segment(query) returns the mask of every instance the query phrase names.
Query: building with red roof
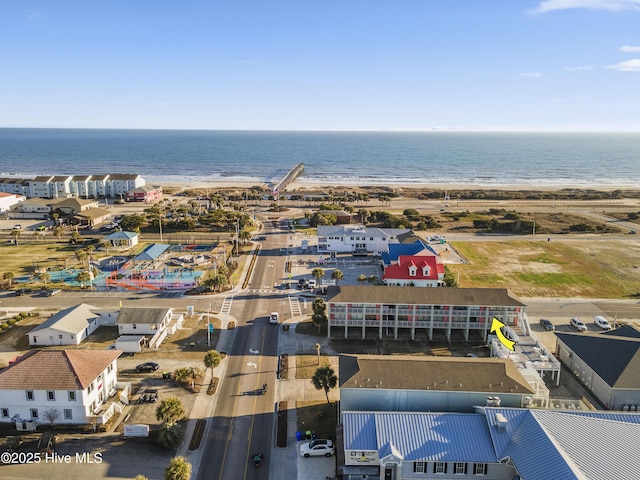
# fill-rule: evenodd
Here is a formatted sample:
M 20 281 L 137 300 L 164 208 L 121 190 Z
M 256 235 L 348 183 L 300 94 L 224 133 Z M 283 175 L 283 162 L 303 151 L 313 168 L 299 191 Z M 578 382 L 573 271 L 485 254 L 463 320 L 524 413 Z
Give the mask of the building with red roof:
M 445 272 L 444 267 L 438 260 L 438 257 L 429 251 L 425 250 L 416 255 L 400 255 L 397 262 L 386 267 L 383 274 L 382 278 L 385 284 L 396 286 L 437 287 L 443 285 Z

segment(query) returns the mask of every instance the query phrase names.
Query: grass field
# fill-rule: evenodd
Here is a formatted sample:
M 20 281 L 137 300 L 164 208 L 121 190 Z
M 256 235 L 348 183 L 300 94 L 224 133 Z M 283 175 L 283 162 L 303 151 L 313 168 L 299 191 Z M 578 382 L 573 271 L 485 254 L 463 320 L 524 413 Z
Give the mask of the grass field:
M 640 245 L 635 242 L 619 240 L 594 239 L 556 242 L 515 241 L 509 242 L 454 242 L 455 249 L 468 260 L 469 264 L 451 266 L 451 270 L 459 276 L 460 287 L 492 287 L 509 288 L 514 294 L 527 297 L 545 296 L 556 297 L 624 298 L 640 293 L 640 277 L 638 270 L 640 266 Z

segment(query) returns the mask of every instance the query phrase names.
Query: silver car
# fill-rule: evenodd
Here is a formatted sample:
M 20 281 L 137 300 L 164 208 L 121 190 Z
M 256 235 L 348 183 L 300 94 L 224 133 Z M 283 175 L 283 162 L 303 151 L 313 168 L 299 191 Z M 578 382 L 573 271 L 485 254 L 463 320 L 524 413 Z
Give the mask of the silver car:
M 587 327 L 580 319 L 573 317 L 575 318 L 571 318 L 570 323 L 573 328 L 579 331 L 587 331 Z
M 300 455 L 308 459 L 311 456 L 324 456 L 329 457 L 335 454 L 335 447 L 333 441 L 324 439 L 316 439 L 306 443 L 302 444 L 300 448 Z

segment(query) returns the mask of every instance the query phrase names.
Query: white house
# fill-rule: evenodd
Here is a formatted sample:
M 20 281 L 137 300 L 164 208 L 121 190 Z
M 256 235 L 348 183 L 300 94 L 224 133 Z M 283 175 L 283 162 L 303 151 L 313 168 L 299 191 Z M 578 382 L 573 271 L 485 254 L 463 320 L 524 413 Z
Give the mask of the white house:
M 371 228 L 360 225 L 339 225 L 335 226 L 317 226 L 318 244 L 318 252 L 325 252 L 347 253 L 364 254 L 371 253 L 378 254 L 387 252 L 389 248 L 389 244 L 396 243 L 400 243 L 399 236 L 405 235 L 412 232 L 408 229 Z
M 18 204 L 26 200 L 24 196 L 11 193 L 0 192 L 0 214 L 3 214 L 9 211 L 13 206 Z
M 84 303 L 60 311 L 33 329 L 27 334 L 29 339 L 29 345 L 34 346 L 71 345 L 78 345 L 100 326 L 107 324 L 114 324 L 117 316 L 116 312 L 102 312 L 96 307 Z
M 114 247 L 119 247 L 123 249 L 131 248 L 138 244 L 139 236 L 136 232 L 121 231 L 117 231 L 107 236 L 106 240 L 110 241 Z
M 117 403 L 107 406 L 109 399 L 115 396 L 121 386 L 117 383 L 117 359 L 121 352 L 116 350 L 31 350 L 0 372 L 0 421 L 6 423 L 14 423 L 18 426 L 23 423 L 49 423 L 53 418 L 53 423 L 79 424 L 86 423 L 93 418 L 100 422 L 104 421 L 117 410 L 120 397 L 113 398 Z
M 130 335 L 138 337 L 142 335 L 149 337 L 147 343 L 150 348 L 157 348 L 168 334 L 173 332 L 183 324 L 183 314 L 174 314 L 172 308 L 150 308 L 138 307 L 136 308 L 126 307 L 121 309 L 116 322 L 118 329 L 118 333 L 122 336 Z M 121 342 L 125 339 L 119 338 L 117 342 Z

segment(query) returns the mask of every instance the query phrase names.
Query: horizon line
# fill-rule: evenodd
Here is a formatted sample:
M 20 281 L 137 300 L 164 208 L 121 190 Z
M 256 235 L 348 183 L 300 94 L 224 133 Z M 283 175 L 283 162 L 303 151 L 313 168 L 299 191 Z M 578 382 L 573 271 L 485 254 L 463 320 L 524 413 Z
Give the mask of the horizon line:
M 640 133 L 640 129 L 596 129 L 592 130 L 580 129 L 553 130 L 537 129 L 475 129 L 439 128 L 435 127 L 430 129 L 235 129 L 213 128 L 172 128 L 126 127 L 30 127 L 0 126 L 0 130 L 109 130 L 120 131 L 124 130 L 143 131 L 183 131 L 206 132 L 259 132 L 306 133 Z

